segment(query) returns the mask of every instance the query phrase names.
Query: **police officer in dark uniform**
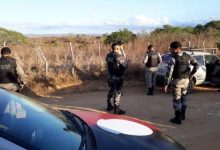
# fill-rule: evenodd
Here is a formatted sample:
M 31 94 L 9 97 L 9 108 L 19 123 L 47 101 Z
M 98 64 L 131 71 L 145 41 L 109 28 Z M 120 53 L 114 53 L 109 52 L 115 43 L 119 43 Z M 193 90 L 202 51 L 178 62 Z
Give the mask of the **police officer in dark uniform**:
M 149 45 L 148 48 L 148 49 L 145 55 L 144 60 L 145 61 L 143 61 L 146 67 L 145 80 L 146 78 L 146 84 L 149 90 L 148 91 L 147 95 L 153 95 L 154 93 L 154 89 L 156 81 L 156 73 L 158 68 L 158 64 L 162 61 L 160 53 L 155 51 L 153 45 Z
M 1 50 L 0 67 L 0 88 L 6 89 L 12 91 L 19 92 L 20 89 L 22 89 L 25 83 L 25 75 L 23 70 L 19 63 L 15 59 L 11 57 L 11 49 L 7 47 L 3 47 Z
M 196 60 L 191 56 L 185 53 L 181 53 L 181 50 L 182 46 L 180 42 L 176 41 L 175 41 L 170 44 L 170 51 L 172 55 L 172 60 L 170 64 L 168 65 L 167 80 L 165 84 L 164 91 L 167 92 L 167 88 L 170 82 L 172 88 L 173 102 L 173 107 L 175 111 L 175 117 L 171 119 L 170 120 L 171 123 L 180 124 L 182 123 L 182 120 L 185 120 L 185 114 L 187 106 L 186 102 L 186 98 L 187 88 L 189 84 L 189 80 L 193 80 L 193 76 L 196 72 L 199 66 Z M 191 65 L 189 64 L 193 65 L 193 67 L 192 72 L 189 66 Z
M 127 62 L 125 58 L 121 52 L 120 47 L 117 43 L 113 43 L 112 46 L 112 52 L 108 53 L 106 59 L 108 67 L 108 84 L 110 88 L 107 97 L 107 111 L 111 111 L 114 108 L 114 113 L 117 114 L 124 114 L 127 113 L 123 110 L 122 110 L 119 108 L 120 104 L 121 90 L 123 82 L 123 79 L 124 73 L 127 67 Z M 113 107 L 111 103 L 111 99 L 113 99 L 114 103 L 114 107 Z

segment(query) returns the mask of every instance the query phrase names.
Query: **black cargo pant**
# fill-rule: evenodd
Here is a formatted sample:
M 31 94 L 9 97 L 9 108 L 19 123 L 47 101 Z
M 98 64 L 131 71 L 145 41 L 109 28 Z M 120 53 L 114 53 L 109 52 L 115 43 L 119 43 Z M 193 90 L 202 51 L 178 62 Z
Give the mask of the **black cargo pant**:
M 110 101 L 113 97 L 114 103 L 115 106 L 119 106 L 120 104 L 121 91 L 123 83 L 123 78 L 109 78 L 108 80 L 108 84 L 109 88 L 110 88 L 107 96 L 107 100 Z

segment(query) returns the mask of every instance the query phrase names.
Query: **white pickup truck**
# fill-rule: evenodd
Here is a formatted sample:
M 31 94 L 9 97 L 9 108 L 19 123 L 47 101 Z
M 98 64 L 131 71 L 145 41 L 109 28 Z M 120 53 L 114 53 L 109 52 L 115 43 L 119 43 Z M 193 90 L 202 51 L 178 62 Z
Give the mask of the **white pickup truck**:
M 211 80 L 211 76 L 214 69 L 214 64 L 216 60 L 220 60 L 220 58 L 216 55 L 211 53 L 205 52 L 187 51 L 183 51 L 192 56 L 196 59 L 200 66 L 198 70 L 195 74 L 192 81 L 189 83 L 188 92 L 189 93 L 191 92 L 194 86 L 194 85 L 198 85 L 202 84 L 206 81 L 210 81 Z M 159 65 L 158 70 L 156 75 L 156 79 L 157 83 L 159 86 L 163 86 L 166 75 L 168 64 L 171 60 L 172 56 L 171 57 L 171 53 L 167 53 L 162 56 L 162 61 Z

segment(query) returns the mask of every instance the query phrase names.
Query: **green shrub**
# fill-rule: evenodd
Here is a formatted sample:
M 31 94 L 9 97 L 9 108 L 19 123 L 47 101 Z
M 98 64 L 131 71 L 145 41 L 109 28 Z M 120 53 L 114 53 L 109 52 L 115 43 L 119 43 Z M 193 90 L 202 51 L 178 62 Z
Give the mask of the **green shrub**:
M 4 42 L 6 42 L 6 44 L 18 44 L 27 43 L 27 37 L 26 37 L 22 34 L 18 32 L 9 30 L 2 28 L 0 28 L 0 45 L 3 45 Z
M 118 41 L 122 41 L 126 43 L 127 42 L 134 40 L 136 37 L 136 35 L 127 29 L 123 29 L 115 32 L 113 32 L 109 35 L 104 35 L 105 37 L 105 41 L 104 39 L 105 44 L 110 44 Z

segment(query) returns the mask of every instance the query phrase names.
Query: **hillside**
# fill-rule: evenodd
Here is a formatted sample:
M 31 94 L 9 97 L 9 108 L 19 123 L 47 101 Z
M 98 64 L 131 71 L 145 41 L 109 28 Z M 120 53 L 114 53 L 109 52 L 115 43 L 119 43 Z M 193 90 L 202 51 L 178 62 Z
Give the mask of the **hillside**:
M 27 41 L 27 37 L 26 37 L 22 34 L 18 32 L 5 29 L 6 28 L 0 28 L 0 46 L 3 46 L 4 42 L 6 42 L 6 44 L 19 44 L 26 43 Z

